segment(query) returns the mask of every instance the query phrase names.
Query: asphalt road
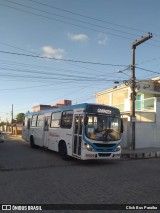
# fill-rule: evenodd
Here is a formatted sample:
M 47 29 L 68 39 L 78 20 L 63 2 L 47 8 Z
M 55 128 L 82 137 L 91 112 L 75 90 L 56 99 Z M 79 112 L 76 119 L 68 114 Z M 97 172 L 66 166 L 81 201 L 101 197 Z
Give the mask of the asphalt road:
M 129 160 L 109 161 L 105 160 L 99 161 L 82 161 L 74 159 L 67 161 L 63 161 L 56 152 L 50 151 L 42 148 L 36 149 L 30 149 L 29 144 L 15 137 L 8 136 L 5 142 L 0 144 L 0 204 L 7 204 L 12 203 L 19 204 L 68 204 L 143 204 L 160 204 L 160 180 L 159 176 L 160 172 L 160 158 L 139 160 Z

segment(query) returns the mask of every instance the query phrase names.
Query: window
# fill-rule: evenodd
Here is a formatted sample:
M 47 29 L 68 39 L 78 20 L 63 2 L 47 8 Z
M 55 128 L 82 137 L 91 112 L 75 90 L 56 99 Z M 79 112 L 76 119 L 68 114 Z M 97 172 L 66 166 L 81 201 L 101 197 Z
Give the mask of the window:
M 51 126 L 52 128 L 56 128 L 60 127 L 61 113 L 62 112 L 57 112 L 52 114 L 51 122 Z
M 64 128 L 71 128 L 72 126 L 73 115 L 73 111 L 64 111 L 62 114 L 62 119 L 61 126 Z
M 86 126 L 86 136 L 91 139 L 93 140 L 102 141 L 115 141 L 120 139 L 120 135 L 121 121 L 119 117 L 102 115 L 88 115 L 87 118 L 88 118 L 88 122 Z
M 37 122 L 37 126 L 39 127 L 43 127 L 44 125 L 44 115 L 38 115 Z
M 26 116 L 23 123 L 24 123 L 23 127 L 24 125 L 26 127 L 28 123 L 28 117 Z
M 37 115 L 33 115 L 32 118 L 31 126 L 34 127 L 36 126 L 37 120 Z

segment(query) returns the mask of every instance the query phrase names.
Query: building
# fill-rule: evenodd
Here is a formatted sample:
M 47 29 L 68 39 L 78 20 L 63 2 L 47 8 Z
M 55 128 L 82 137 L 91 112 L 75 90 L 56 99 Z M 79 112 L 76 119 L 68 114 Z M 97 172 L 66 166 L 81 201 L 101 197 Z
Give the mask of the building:
M 45 110 L 51 108 L 51 105 L 44 105 L 40 104 L 40 105 L 33 106 L 32 108 L 33 112 L 36 112 L 41 110 Z
M 42 104 L 32 107 L 33 112 L 36 112 L 40 110 L 46 110 L 52 108 L 56 108 L 64 106 L 67 106 L 72 104 L 72 101 L 70 100 L 63 100 L 59 101 L 57 104 L 51 105 L 44 105 Z
M 160 77 L 156 78 L 137 82 L 136 85 L 136 99 L 135 103 L 136 119 L 136 148 L 153 147 L 160 147 L 160 108 Z M 122 117 L 124 121 L 124 128 L 125 130 L 123 136 L 122 146 L 127 148 L 131 148 L 131 139 L 130 116 L 131 89 L 128 81 L 126 83 L 97 93 L 95 94 L 96 102 L 100 104 L 104 104 L 116 107 L 120 109 Z
M 2 126 L 0 126 L 0 131 L 8 133 L 10 133 L 11 135 L 12 131 L 13 128 L 13 135 L 21 135 L 22 134 L 22 130 L 23 124 L 15 124 L 17 123 L 13 124 L 13 127 L 11 124 L 7 124 Z

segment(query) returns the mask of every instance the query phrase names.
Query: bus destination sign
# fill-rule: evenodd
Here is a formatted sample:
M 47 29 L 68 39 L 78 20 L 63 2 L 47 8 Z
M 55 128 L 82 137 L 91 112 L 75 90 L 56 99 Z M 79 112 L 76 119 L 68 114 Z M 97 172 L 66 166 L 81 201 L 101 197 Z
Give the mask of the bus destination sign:
M 99 108 L 97 110 L 98 113 L 107 114 L 111 114 L 113 112 L 110 110 Z
M 96 113 L 101 114 L 112 115 L 110 114 L 115 115 L 120 115 L 120 113 L 119 109 L 112 107 L 108 106 L 92 105 L 88 105 L 87 109 L 85 110 L 89 113 Z

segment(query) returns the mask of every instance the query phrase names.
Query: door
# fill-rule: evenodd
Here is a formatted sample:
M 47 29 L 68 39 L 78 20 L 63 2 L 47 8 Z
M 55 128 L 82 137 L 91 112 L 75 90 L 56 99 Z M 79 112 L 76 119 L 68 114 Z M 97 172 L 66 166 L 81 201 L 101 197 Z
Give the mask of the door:
M 83 124 L 83 116 L 81 115 L 75 115 L 74 122 L 74 132 L 73 147 L 73 155 L 76 156 L 80 157 L 81 155 L 82 140 Z
M 44 146 L 48 148 L 49 144 L 49 131 L 50 121 L 50 117 L 46 117 L 45 119 L 45 123 L 44 134 Z
M 30 125 L 30 118 L 26 117 L 25 118 L 25 119 L 23 123 L 22 136 L 22 137 L 25 141 L 29 141 L 29 137 Z

